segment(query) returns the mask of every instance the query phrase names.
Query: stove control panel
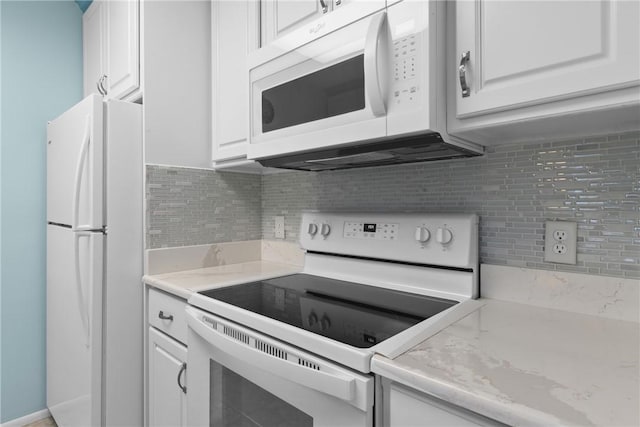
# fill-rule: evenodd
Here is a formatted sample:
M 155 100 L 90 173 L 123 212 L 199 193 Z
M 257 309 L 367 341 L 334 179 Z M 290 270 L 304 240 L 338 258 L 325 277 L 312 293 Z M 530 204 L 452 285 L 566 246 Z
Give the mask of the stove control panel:
M 381 214 L 362 213 L 358 214 L 328 213 L 305 213 L 302 219 L 300 238 L 300 244 L 304 249 L 320 252 L 404 262 L 467 268 L 477 268 L 478 260 L 478 216 L 474 214 L 419 213 Z
M 348 221 L 344 223 L 344 231 L 343 238 L 360 239 L 394 240 L 398 237 L 399 224 L 389 223 L 375 223 L 353 222 Z

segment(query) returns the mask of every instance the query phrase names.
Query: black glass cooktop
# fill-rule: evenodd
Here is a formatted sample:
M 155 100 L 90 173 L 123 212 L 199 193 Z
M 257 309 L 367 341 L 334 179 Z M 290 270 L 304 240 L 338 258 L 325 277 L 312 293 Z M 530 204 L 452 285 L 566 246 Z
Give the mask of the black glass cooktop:
M 360 348 L 368 348 L 456 304 L 456 301 L 407 293 L 344 281 L 304 274 L 295 274 L 287 276 L 217 289 L 198 292 L 203 295 L 250 311 L 330 338 Z

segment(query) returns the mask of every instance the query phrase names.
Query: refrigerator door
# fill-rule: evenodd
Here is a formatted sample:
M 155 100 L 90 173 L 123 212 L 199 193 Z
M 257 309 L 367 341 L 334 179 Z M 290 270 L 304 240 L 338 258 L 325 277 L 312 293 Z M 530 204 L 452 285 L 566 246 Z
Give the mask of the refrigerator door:
M 102 307 L 102 293 L 104 234 L 94 232 L 74 232 L 67 228 L 48 224 L 47 229 L 47 406 L 58 424 L 62 426 L 96 426 L 101 424 Z
M 97 95 L 91 95 L 48 124 L 47 163 L 47 222 L 70 226 L 75 230 L 95 230 L 102 229 L 104 225 L 103 186 L 103 100 Z

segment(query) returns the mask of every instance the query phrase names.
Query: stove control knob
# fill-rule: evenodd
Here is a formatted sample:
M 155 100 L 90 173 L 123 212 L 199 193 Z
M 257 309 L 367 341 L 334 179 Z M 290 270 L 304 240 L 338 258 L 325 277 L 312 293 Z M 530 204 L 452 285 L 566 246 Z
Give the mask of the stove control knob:
M 329 317 L 325 314 L 321 319 L 320 322 L 321 330 L 324 330 L 322 331 L 329 329 L 331 326 L 331 322 Z
M 451 230 L 450 230 L 445 227 L 440 227 L 439 229 L 438 227 L 436 238 L 437 242 L 443 245 L 446 245 L 450 243 L 453 237 Z
M 331 228 L 329 224 L 325 223 L 323 224 L 322 224 L 320 232 L 322 236 L 326 237 L 330 234 L 331 230 Z
M 318 231 L 318 227 L 317 224 L 313 223 L 310 223 L 308 226 L 308 234 L 312 236 L 316 235 Z
M 415 232 L 415 240 L 422 243 L 427 242 L 430 238 L 430 233 L 428 229 L 424 227 L 421 226 L 417 226 Z
M 313 312 L 311 312 L 308 317 L 308 320 L 309 326 L 313 326 L 318 322 L 318 318 L 316 314 Z

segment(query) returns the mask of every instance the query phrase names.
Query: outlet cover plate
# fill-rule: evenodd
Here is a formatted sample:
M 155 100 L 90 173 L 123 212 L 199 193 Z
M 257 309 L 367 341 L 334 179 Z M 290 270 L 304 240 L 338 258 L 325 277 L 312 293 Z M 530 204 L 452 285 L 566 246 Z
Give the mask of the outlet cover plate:
M 549 262 L 575 265 L 577 261 L 577 223 L 569 221 L 545 221 L 544 261 Z M 559 235 L 564 238 L 558 239 L 555 237 Z
M 284 216 L 275 216 L 275 221 L 274 232 L 275 238 L 280 239 L 285 239 L 285 235 Z

